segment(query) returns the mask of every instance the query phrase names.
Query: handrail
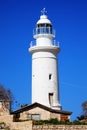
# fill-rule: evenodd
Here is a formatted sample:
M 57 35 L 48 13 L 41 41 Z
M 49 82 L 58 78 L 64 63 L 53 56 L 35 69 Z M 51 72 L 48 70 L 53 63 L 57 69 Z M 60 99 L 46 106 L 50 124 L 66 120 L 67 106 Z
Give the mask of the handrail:
M 55 35 L 55 30 L 53 29 L 52 31 L 52 28 L 48 27 L 38 27 L 40 28 L 33 29 L 33 35 L 44 34 L 51 34 Z
M 53 40 L 52 45 L 49 46 L 55 46 L 59 47 L 59 42 L 56 42 L 56 40 Z M 36 44 L 36 41 L 31 41 L 30 43 L 30 47 L 38 46 Z

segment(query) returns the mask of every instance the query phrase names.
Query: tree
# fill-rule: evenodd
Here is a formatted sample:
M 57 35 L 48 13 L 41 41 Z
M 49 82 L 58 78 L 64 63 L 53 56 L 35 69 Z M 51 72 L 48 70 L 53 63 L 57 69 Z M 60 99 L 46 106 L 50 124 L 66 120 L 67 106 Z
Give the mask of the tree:
M 86 101 L 82 103 L 82 106 L 84 118 L 87 118 L 87 101 Z
M 84 101 L 82 104 L 82 111 L 83 111 L 81 116 L 76 117 L 78 118 L 76 119 L 81 120 L 87 119 L 87 101 Z

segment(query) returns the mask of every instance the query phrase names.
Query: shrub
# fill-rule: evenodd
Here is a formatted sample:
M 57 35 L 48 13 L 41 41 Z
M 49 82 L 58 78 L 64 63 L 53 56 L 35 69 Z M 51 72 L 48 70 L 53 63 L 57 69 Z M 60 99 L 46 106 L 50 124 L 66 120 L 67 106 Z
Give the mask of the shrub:
M 79 121 L 80 120 L 76 120 L 72 122 L 71 122 L 68 120 L 62 121 L 58 121 L 58 119 L 56 118 L 51 118 L 53 119 L 45 120 L 41 120 L 37 121 L 33 120 L 33 125 L 87 125 L 87 123 Z
M 75 120 L 74 122 L 73 120 L 73 125 L 87 125 L 87 123 L 79 121 L 80 120 Z
M 69 126 L 70 122 L 68 120 L 64 121 L 58 121 L 58 119 L 56 118 L 52 118 L 48 120 L 41 120 L 37 121 L 33 120 L 33 125 L 47 125 L 45 124 L 50 125 L 55 125 L 64 124 L 68 124 Z

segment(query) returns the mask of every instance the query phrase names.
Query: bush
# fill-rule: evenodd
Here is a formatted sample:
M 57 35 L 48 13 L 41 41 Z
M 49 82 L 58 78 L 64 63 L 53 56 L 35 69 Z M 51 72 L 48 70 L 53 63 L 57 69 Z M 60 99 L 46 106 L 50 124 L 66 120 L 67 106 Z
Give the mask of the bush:
M 55 125 L 64 124 L 68 124 L 69 126 L 70 122 L 68 120 L 64 121 L 58 121 L 58 119 L 57 118 L 53 118 L 48 120 L 43 120 L 37 121 L 33 120 L 33 125 L 47 125 L 45 124 L 50 125 Z
M 58 124 L 59 122 L 57 118 L 53 119 L 53 118 L 49 120 L 49 123 L 54 124 Z
M 79 121 L 80 120 L 75 120 L 74 122 L 73 120 L 73 125 L 87 125 L 87 123 Z
M 37 121 L 33 120 L 33 125 L 87 125 L 87 123 L 79 121 L 80 120 L 76 120 L 72 122 L 71 122 L 68 120 L 62 121 L 58 121 L 58 119 L 56 118 L 51 118 L 53 119 L 45 120 L 41 120 Z

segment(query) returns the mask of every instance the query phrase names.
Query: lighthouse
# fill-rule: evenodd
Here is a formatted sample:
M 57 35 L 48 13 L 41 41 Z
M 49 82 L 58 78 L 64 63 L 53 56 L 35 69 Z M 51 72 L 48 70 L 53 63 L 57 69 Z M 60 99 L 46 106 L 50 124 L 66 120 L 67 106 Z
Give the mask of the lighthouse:
M 40 18 L 37 22 L 36 24 L 36 28 L 34 30 L 33 35 L 34 41 L 30 43 L 30 45 L 29 49 L 28 49 L 32 56 L 32 103 L 28 105 L 24 106 L 13 112 L 12 112 L 14 120 L 15 121 L 17 121 L 21 119 L 26 120 L 46 120 L 53 119 L 57 118 L 59 122 L 60 121 L 66 121 L 70 120 L 70 114 L 71 116 L 72 112 L 62 110 L 62 107 L 60 103 L 59 92 L 59 86 L 58 67 L 58 55 L 60 51 L 60 49 L 59 45 L 55 44 L 57 42 L 54 42 L 55 38 L 55 34 L 53 28 L 53 26 L 51 22 L 48 18 L 45 8 L 41 11 L 41 15 Z M 16 118 L 17 117 L 19 118 Z
M 59 85 L 58 68 L 58 55 L 60 51 L 60 49 L 59 45 L 55 44 L 55 31 L 53 30 L 53 26 L 51 22 L 48 18 L 47 13 L 45 9 L 45 8 L 41 11 L 41 15 L 39 20 L 37 21 L 35 30 L 34 31 L 33 38 L 35 39 L 30 45 L 29 51 L 32 55 L 32 104 L 36 102 L 48 107 L 52 108 L 53 109 L 61 110 L 62 106 L 61 108 L 59 93 Z

